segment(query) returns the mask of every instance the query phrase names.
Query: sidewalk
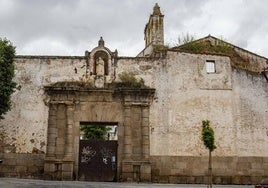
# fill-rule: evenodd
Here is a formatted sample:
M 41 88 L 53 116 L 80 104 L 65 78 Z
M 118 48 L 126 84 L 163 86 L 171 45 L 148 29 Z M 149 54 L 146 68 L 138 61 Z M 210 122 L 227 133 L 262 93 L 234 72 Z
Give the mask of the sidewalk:
M 27 179 L 5 178 L 0 178 L 0 187 L 3 188 L 48 188 L 46 187 L 53 188 L 135 188 L 133 187 L 142 188 L 207 188 L 207 185 L 197 184 L 149 184 L 139 183 L 141 184 L 133 183 L 127 183 L 105 182 L 93 182 L 71 181 L 57 181 L 37 180 Z M 240 185 L 213 185 L 213 188 L 254 188 L 254 186 Z

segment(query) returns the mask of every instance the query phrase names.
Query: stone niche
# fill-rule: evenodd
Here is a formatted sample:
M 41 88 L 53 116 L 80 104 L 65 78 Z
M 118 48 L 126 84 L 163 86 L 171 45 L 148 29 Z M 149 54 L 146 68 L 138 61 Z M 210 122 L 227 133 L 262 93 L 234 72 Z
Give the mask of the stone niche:
M 77 179 L 79 169 L 78 165 L 79 149 L 80 122 L 110 122 L 118 124 L 118 142 L 117 181 L 138 181 L 151 182 L 151 164 L 149 158 L 150 145 L 149 140 L 149 115 L 150 105 L 154 96 L 155 90 L 150 88 L 137 88 L 121 87 L 120 84 L 106 84 L 104 88 L 97 88 L 88 84 L 80 82 L 66 82 L 64 83 L 57 83 L 53 85 L 45 87 L 45 92 L 50 96 L 49 107 L 49 114 L 47 140 L 47 151 L 45 159 L 45 165 L 44 169 L 46 177 L 50 179 L 65 180 L 73 180 Z
M 101 37 L 98 43 L 98 46 L 95 48 L 90 52 L 86 51 L 85 56 L 87 63 L 87 70 L 86 74 L 87 80 L 95 84 L 93 85 L 97 88 L 104 88 L 105 83 L 111 83 L 114 81 L 115 77 L 115 69 L 117 61 L 117 51 L 113 52 L 111 51 L 106 47 L 105 47 L 103 38 Z

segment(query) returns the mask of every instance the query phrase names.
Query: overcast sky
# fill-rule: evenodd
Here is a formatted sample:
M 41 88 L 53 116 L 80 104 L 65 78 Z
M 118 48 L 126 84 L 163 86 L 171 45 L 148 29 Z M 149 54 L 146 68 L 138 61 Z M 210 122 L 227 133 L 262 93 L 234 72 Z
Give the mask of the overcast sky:
M 268 0 L 0 0 L 0 38 L 5 37 L 12 41 L 17 48 L 17 55 L 76 55 L 80 56 L 84 55 L 86 49 L 90 51 L 97 46 L 100 36 L 104 37 L 106 47 L 113 51 L 117 49 L 120 56 L 136 56 L 144 47 L 144 28 L 156 2 L 159 4 L 164 18 L 165 43 L 171 45 L 176 44 L 178 36 L 182 36 L 188 33 L 194 36 L 196 39 L 204 37 L 210 34 L 216 37 L 222 38 L 233 44 L 263 56 L 268 57 Z

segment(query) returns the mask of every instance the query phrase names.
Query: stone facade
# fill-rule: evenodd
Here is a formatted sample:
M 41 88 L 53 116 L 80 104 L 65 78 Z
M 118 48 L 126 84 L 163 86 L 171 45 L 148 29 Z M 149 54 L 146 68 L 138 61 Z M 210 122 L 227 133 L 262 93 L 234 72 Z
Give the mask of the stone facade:
M 174 49 L 155 48 L 164 44 L 163 29 L 163 16 L 157 4 L 145 29 L 145 49 L 136 57 L 119 57 L 117 51 L 113 52 L 106 47 L 101 37 L 97 47 L 90 51 L 86 51 L 85 56 L 64 57 L 52 56 L 17 56 L 15 62 L 16 75 L 14 79 L 17 83 L 17 88 L 12 97 L 12 110 L 6 114 L 5 119 L 0 122 L 1 141 L 0 152 L 4 162 L 0 167 L 0 174 L 4 176 L 33 177 L 40 177 L 43 168 L 43 177 L 54 179 L 61 179 L 68 180 L 77 179 L 79 168 L 78 162 L 80 127 L 80 122 L 109 122 L 118 124 L 118 148 L 117 181 L 138 181 L 174 183 L 206 183 L 208 152 L 203 145 L 201 138 L 201 120 L 209 119 L 214 130 L 217 149 L 213 153 L 213 161 L 214 183 L 252 184 L 257 183 L 268 174 L 268 147 L 266 143 L 268 138 L 268 114 L 267 59 L 230 44 L 238 56 L 234 58 L 228 55 L 211 53 L 191 53 Z M 35 171 L 30 171 L 30 161 L 23 165 L 15 162 L 10 165 L 25 167 L 17 167 L 13 174 L 5 166 L 10 166 L 8 158 L 13 158 L 20 156 L 27 161 L 38 159 L 38 166 Z M 210 36 L 201 39 L 212 45 L 217 45 L 218 39 Z M 135 80 L 131 82 L 126 82 L 121 78 L 124 74 L 135 75 Z M 216 72 L 207 72 L 207 62 L 212 62 Z

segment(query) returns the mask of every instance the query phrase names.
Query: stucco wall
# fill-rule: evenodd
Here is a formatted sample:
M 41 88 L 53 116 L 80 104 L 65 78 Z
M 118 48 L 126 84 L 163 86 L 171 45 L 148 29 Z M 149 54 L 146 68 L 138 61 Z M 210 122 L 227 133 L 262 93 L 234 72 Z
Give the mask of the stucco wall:
M 44 93 L 43 86 L 60 81 L 66 81 L 79 80 L 85 73 L 86 66 L 85 65 L 85 61 L 83 57 L 56 57 L 34 56 L 18 56 L 15 61 L 15 76 L 14 80 L 17 84 L 17 88 L 15 92 L 12 96 L 12 110 L 5 115 L 5 119 L 0 121 L 0 128 L 2 143 L 1 151 L 6 153 L 11 152 L 24 153 L 41 152 L 45 152 L 46 148 L 48 112 L 48 108 L 45 104 L 48 97 Z M 75 67 L 77 71 L 76 74 Z
M 217 149 L 214 154 L 220 156 L 268 156 L 268 145 L 262 144 L 268 141 L 267 112 L 268 107 L 267 92 L 267 81 L 260 75 L 254 75 L 231 68 L 230 58 L 222 56 L 203 55 L 173 52 L 168 52 L 166 58 L 119 58 L 116 67 L 116 81 L 120 81 L 118 74 L 125 72 L 134 72 L 137 78 L 143 78 L 147 86 L 157 89 L 150 111 L 150 155 L 165 156 L 202 156 L 207 155 L 207 151 L 204 147 L 201 138 L 201 120 L 206 119 L 211 120 L 211 124 L 215 131 Z M 86 69 L 84 57 L 61 57 L 27 56 L 18 56 L 15 63 L 16 73 L 15 80 L 18 85 L 16 91 L 12 97 L 13 108 L 0 123 L 1 137 L 4 143 L 0 149 L 4 152 L 11 152 L 26 153 L 40 150 L 45 152 L 46 148 L 48 108 L 45 104 L 47 99 L 43 89 L 44 86 L 59 81 L 81 80 L 85 75 Z M 204 67 L 206 60 L 214 60 L 216 64 L 216 74 L 207 74 Z
M 263 75 L 253 75 L 248 73 L 244 71 L 234 70 L 232 75 L 233 77 L 233 94 L 234 102 L 233 107 L 234 111 L 233 116 L 235 120 L 236 138 L 234 144 L 236 145 L 239 155 L 244 156 L 268 156 L 268 95 L 268 84 Z
M 134 72 L 138 78 L 143 78 L 146 85 L 157 89 L 154 100 L 150 110 L 150 151 L 152 156 L 207 156 L 207 151 L 203 145 L 201 138 L 201 121 L 204 119 L 209 119 L 213 128 L 214 128 L 217 148 L 213 154 L 217 156 L 268 156 L 267 146 L 264 145 L 268 138 L 267 133 L 267 108 L 267 83 L 265 79 L 262 75 L 253 75 L 244 71 L 240 71 L 231 67 L 231 63 L 228 57 L 220 56 L 193 54 L 172 52 L 168 52 L 167 57 L 158 59 L 138 58 L 123 58 L 118 61 L 117 72 L 119 74 L 123 72 Z M 216 65 L 216 73 L 210 74 L 206 73 L 205 66 L 206 60 L 214 60 Z

